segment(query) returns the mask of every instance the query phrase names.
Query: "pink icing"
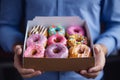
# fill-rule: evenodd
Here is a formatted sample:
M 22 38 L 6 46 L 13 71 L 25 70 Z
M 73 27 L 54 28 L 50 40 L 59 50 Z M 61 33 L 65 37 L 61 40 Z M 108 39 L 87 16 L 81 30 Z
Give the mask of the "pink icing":
M 37 34 L 32 34 L 29 38 L 28 36 L 27 43 L 27 47 L 29 47 L 31 45 L 35 44 L 36 45 L 40 45 L 45 46 L 46 42 L 47 42 L 47 38 L 43 35 Z
M 67 58 L 68 56 L 68 49 L 65 45 L 58 43 L 54 43 L 56 44 L 52 44 L 47 47 L 45 51 L 45 57 L 50 58 Z M 57 50 L 57 52 L 54 51 Z
M 56 43 L 60 43 L 66 45 L 67 41 L 65 37 L 61 35 L 57 34 L 53 35 L 48 38 L 48 45 L 49 45 Z
M 29 57 L 40 58 L 44 57 L 44 52 L 45 50 L 43 46 L 37 45 L 32 45 L 28 47 L 27 48 L 24 53 L 24 57 Z
M 67 34 L 70 35 L 76 34 L 83 35 L 84 37 L 85 34 L 84 29 L 80 26 L 74 25 L 67 28 Z

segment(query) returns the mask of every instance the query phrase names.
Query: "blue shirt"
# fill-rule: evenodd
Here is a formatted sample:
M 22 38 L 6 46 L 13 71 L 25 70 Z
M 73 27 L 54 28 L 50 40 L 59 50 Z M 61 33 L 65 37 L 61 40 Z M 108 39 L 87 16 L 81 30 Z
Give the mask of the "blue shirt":
M 78 16 L 86 21 L 88 25 L 90 32 L 90 34 L 95 44 L 96 43 L 100 43 L 105 45 L 108 49 L 108 55 L 114 50 L 120 48 L 120 37 L 119 33 L 120 29 L 120 9 L 119 11 L 120 0 L 9 0 L 11 1 L 5 0 L 1 0 L 0 13 L 0 46 L 6 51 L 11 51 L 14 43 L 23 41 L 24 37 L 24 35 L 20 32 L 20 23 L 23 17 L 24 17 L 24 19 L 25 25 L 27 21 L 27 20 L 31 20 L 36 16 Z M 55 72 L 51 72 L 51 74 L 53 73 L 54 76 L 57 76 L 56 79 L 57 80 L 57 78 L 60 78 L 60 80 L 82 80 L 86 79 L 77 74 L 73 72 L 57 72 L 54 74 Z M 100 26 L 101 22 L 104 22 L 105 26 L 103 28 L 105 32 L 103 33 L 101 33 L 101 28 Z M 24 31 L 26 28 L 26 26 L 27 25 L 21 27 Z M 98 79 L 99 80 L 102 74 L 101 74 L 95 79 Z M 47 72 L 45 75 L 47 76 Z M 55 79 L 51 79 L 49 80 L 53 80 Z

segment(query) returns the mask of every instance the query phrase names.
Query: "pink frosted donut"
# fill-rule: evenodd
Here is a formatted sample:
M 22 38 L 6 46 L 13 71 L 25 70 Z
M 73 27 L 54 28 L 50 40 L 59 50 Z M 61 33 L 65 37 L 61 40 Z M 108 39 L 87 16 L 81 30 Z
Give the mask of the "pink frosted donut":
M 75 35 L 73 34 L 83 35 L 84 37 L 85 33 L 84 30 L 81 26 L 73 25 L 69 27 L 68 26 L 66 33 L 67 31 L 67 37 L 69 37 L 69 35 Z
M 24 57 L 29 57 L 40 58 L 44 57 L 44 52 L 45 50 L 43 46 L 37 45 L 32 45 L 28 47 L 27 48 L 24 53 Z
M 48 45 L 49 45 L 56 43 L 60 43 L 66 45 L 67 41 L 65 37 L 61 35 L 57 34 L 53 35 L 48 38 Z
M 27 47 L 29 47 L 29 46 L 34 44 L 37 45 L 41 45 L 45 47 L 47 42 L 47 38 L 43 35 L 37 34 L 32 34 L 29 38 L 28 36 L 27 43 Z
M 68 49 L 65 45 L 58 43 L 54 44 L 52 44 L 47 47 L 45 51 L 45 57 L 50 58 L 67 58 L 68 56 Z

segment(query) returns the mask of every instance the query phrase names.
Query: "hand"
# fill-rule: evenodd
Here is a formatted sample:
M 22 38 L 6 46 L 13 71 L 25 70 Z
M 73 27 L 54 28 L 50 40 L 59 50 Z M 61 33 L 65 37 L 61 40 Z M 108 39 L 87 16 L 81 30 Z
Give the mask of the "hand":
M 21 58 L 22 54 L 22 46 L 21 45 L 17 45 L 13 48 L 14 54 L 15 52 L 14 59 L 14 64 L 15 68 L 16 68 L 23 78 L 30 78 L 41 74 L 41 71 L 36 71 L 33 69 L 28 69 L 22 68 L 22 62 L 21 64 L 22 60 L 21 62 L 22 56 Z
M 105 63 L 105 56 L 107 52 L 107 50 L 105 46 L 100 44 L 96 44 L 95 46 L 94 44 L 95 56 L 95 66 L 91 68 L 88 70 L 82 70 L 81 69 L 80 74 L 88 78 L 93 78 L 97 77 L 97 76 L 101 70 L 103 70 Z

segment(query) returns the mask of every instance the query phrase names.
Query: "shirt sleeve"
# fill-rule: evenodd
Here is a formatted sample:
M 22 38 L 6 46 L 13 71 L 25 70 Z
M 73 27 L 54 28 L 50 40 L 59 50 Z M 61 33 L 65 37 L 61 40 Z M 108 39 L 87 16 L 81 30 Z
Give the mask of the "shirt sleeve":
M 120 49 L 120 34 L 119 36 L 120 30 L 120 9 L 119 11 L 120 0 L 104 0 L 104 1 L 103 5 L 104 3 L 102 10 L 103 8 L 102 12 L 101 16 L 102 14 L 102 16 L 101 20 L 104 21 L 105 25 L 105 31 L 104 29 L 105 32 L 100 36 L 99 37 L 96 43 L 104 44 L 108 49 L 108 56 L 111 52 L 112 54 L 112 51 L 119 49 Z
M 0 45 L 3 49 L 4 51 L 8 52 L 12 52 L 12 48 L 15 43 L 18 42 L 23 42 L 23 36 L 20 32 L 19 29 L 21 28 L 19 27 L 20 23 L 22 14 L 22 3 L 21 1 L 23 0 L 10 0 L 12 1 L 6 0 L 1 0 L 0 13 Z

